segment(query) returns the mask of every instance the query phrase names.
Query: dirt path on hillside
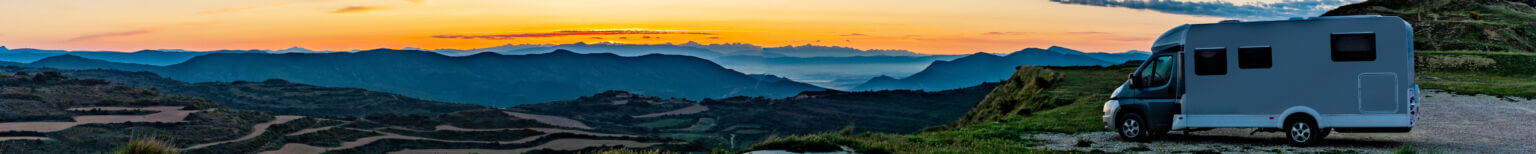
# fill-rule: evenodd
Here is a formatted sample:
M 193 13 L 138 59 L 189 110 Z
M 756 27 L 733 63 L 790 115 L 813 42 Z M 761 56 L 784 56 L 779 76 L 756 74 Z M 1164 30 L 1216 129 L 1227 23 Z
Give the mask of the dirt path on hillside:
M 609 146 L 617 145 L 630 148 L 641 148 L 656 145 L 661 143 L 650 143 L 625 140 L 603 140 L 581 139 L 556 139 L 534 147 L 511 149 L 408 149 L 400 151 L 388 152 L 392 154 L 433 154 L 456 153 L 525 153 L 534 150 L 542 149 L 561 150 L 577 150 L 590 147 Z
M 1111 132 L 1101 132 L 1077 134 L 1038 134 L 1029 137 L 1044 141 L 1042 147 L 1053 149 L 1090 151 L 1099 150 L 1116 152 L 1144 145 L 1154 152 L 1208 151 L 1229 152 L 1268 152 L 1272 151 L 1303 152 L 1320 152 L 1330 150 L 1351 150 L 1372 153 L 1389 153 L 1405 145 L 1410 145 L 1417 149 L 1440 152 L 1459 153 L 1524 153 L 1536 151 L 1536 135 L 1536 100 L 1508 99 L 1483 95 L 1475 96 L 1457 95 L 1436 91 L 1425 91 L 1418 123 L 1410 133 L 1332 133 L 1316 147 L 1295 147 L 1284 144 L 1284 133 L 1260 133 L 1249 135 L 1252 129 L 1218 129 L 1187 134 L 1172 132 L 1164 138 L 1143 143 L 1121 141 Z M 1078 137 L 1096 142 L 1088 147 L 1075 147 Z
M 227 143 L 236 142 L 247 140 L 257 137 L 266 132 L 271 125 L 283 123 L 298 119 L 304 116 L 276 116 L 274 120 L 254 125 L 252 129 L 253 131 L 245 136 L 236 139 L 195 145 L 182 149 L 185 150 L 197 149 L 215 145 Z
M 544 115 L 522 113 L 516 112 L 503 112 L 509 115 L 519 118 L 530 119 L 543 123 L 558 126 L 574 128 L 583 129 L 592 129 L 592 128 L 579 121 L 572 119 L 564 117 Z
M 698 113 L 710 110 L 708 107 L 700 104 L 695 103 L 691 106 L 671 111 L 664 112 L 658 113 L 654 113 L 642 115 L 632 116 L 634 118 L 648 118 L 664 116 L 669 115 L 685 115 Z
M 88 124 L 103 124 L 133 122 L 155 122 L 174 123 L 185 122 L 184 119 L 192 113 L 206 110 L 179 110 L 184 107 L 176 106 L 158 106 L 156 107 L 95 107 L 73 108 L 67 109 L 72 111 L 99 110 L 106 110 L 110 111 L 123 110 L 137 110 L 158 111 L 160 112 L 144 115 L 84 115 L 72 117 L 76 122 L 12 122 L 0 123 L 0 132 L 7 131 L 38 132 L 46 133 L 59 131 L 79 125 Z
M 508 144 L 517 144 L 530 142 L 554 133 L 568 133 L 600 136 L 623 137 L 633 137 L 631 135 L 595 133 L 577 130 L 571 130 L 551 128 L 513 128 L 491 129 L 472 129 L 455 127 L 450 125 L 440 125 L 434 131 L 448 130 L 461 131 L 493 131 L 523 129 L 533 130 L 543 132 L 543 134 L 527 137 L 512 141 L 480 141 L 446 140 L 429 138 L 414 136 L 409 136 L 386 132 L 378 131 L 381 135 L 361 138 L 351 141 L 343 142 L 340 146 L 334 147 L 321 147 L 298 143 L 287 143 L 277 150 L 260 152 L 263 153 L 320 153 L 335 150 L 349 149 L 386 139 L 417 140 L 423 140 L 453 143 L 485 143 Z M 658 143 L 639 143 L 634 141 L 622 140 L 599 140 L 581 148 L 606 144 L 611 145 L 615 145 L 638 146 L 643 147 L 653 145 Z M 569 147 L 571 143 L 562 142 L 558 144 L 545 143 L 549 145 L 560 147 Z M 344 128 L 359 131 L 376 131 L 354 128 Z M 572 139 L 556 139 L 555 141 L 568 140 Z M 524 150 L 535 150 L 536 148 Z

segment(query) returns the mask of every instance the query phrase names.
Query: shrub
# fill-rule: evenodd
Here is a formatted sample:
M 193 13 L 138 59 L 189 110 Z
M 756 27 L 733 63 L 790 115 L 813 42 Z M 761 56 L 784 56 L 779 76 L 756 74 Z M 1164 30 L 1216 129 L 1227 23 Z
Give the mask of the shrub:
M 132 140 L 120 150 L 117 152 L 120 154 L 176 154 L 181 152 L 164 141 L 162 141 L 151 138 L 137 138 Z

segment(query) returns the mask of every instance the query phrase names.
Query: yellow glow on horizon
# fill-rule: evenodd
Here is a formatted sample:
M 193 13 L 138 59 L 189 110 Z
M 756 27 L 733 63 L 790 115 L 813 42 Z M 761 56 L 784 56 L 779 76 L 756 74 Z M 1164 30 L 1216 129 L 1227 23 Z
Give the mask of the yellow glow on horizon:
M 0 17 L 8 24 L 0 24 L 0 45 L 16 48 L 131 51 L 143 49 L 177 49 L 200 50 L 235 49 L 281 49 L 295 46 L 319 50 L 340 50 L 415 47 L 430 49 L 453 48 L 457 49 L 482 48 L 505 44 L 563 44 L 579 42 L 619 42 L 639 44 L 681 43 L 691 41 L 703 43 L 748 43 L 768 47 L 809 44 L 845 46 L 863 49 L 902 49 L 931 54 L 959 54 L 979 52 L 1010 52 L 1025 48 L 1056 45 L 1092 52 L 1118 52 L 1128 50 L 1144 50 L 1158 34 L 1179 24 L 1214 22 L 1222 19 L 1168 14 L 1137 10 L 1058 4 L 1046 1 L 986 1 L 974 0 L 939 2 L 925 1 L 815 1 L 803 0 L 725 1 L 684 0 L 630 1 L 441 0 L 418 3 L 402 0 L 380 1 L 340 0 L 236 1 L 150 0 L 118 0 L 84 1 L 61 0 L 57 1 L 0 1 Z M 715 35 L 667 34 L 577 35 L 547 37 L 521 37 L 502 40 L 433 38 L 438 35 L 489 35 L 547 33 L 567 30 L 627 30 L 710 33 Z

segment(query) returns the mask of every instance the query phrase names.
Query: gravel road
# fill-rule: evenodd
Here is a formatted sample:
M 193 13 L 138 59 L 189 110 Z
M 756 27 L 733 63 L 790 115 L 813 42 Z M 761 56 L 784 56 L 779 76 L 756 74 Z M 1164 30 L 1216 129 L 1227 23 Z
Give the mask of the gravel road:
M 1482 95 L 1473 96 L 1452 94 L 1433 90 L 1425 90 L 1418 123 L 1410 133 L 1332 133 L 1317 146 L 1305 147 L 1295 147 L 1284 144 L 1284 134 L 1276 132 L 1264 132 L 1248 135 L 1254 129 L 1220 129 L 1189 133 L 1172 132 L 1163 138 L 1147 142 L 1126 142 L 1119 139 L 1111 132 L 1099 132 L 1075 134 L 1037 134 L 1029 137 L 1042 141 L 1041 147 L 1063 150 L 1078 150 L 1089 151 L 1098 150 L 1114 152 L 1125 151 L 1141 151 L 1139 147 L 1144 146 L 1151 152 L 1184 152 L 1197 151 L 1220 152 L 1322 152 L 1332 150 L 1372 153 L 1389 153 L 1404 146 L 1411 146 L 1422 151 L 1458 153 L 1528 153 L 1536 151 L 1536 100 L 1497 97 Z M 1079 137 L 1095 142 L 1087 147 L 1076 147 Z

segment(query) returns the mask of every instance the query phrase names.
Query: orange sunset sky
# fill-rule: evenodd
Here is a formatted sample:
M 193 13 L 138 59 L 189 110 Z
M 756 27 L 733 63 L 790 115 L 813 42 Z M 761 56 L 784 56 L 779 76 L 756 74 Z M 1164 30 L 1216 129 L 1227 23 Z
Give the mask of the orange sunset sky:
M 1010 52 L 1025 48 L 1057 45 L 1092 52 L 1117 52 L 1146 49 L 1157 35 L 1180 24 L 1217 22 L 1225 18 L 1173 14 L 1131 9 L 1061 4 L 1043 0 L 985 1 L 770 0 L 730 1 L 659 0 L 655 1 L 521 0 L 261 0 L 257 1 L 207 0 L 0 0 L 0 45 L 16 48 L 131 51 L 145 49 L 215 50 L 220 49 L 281 49 L 295 46 L 318 50 L 340 50 L 413 47 L 430 49 L 451 48 L 482 48 L 505 44 L 559 44 L 579 42 L 615 42 L 645 44 L 699 42 L 706 44 L 740 42 L 771 47 L 808 44 L 845 46 L 864 49 L 902 49 L 931 54 L 956 54 L 980 52 Z

